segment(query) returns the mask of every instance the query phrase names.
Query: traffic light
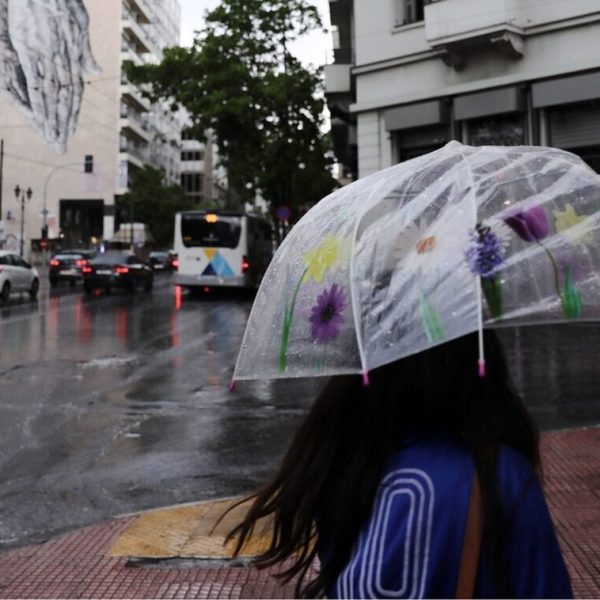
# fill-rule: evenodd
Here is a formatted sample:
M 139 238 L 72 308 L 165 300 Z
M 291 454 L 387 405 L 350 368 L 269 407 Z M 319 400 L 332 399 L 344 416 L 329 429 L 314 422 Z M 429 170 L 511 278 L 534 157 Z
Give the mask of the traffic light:
M 93 155 L 87 155 L 85 156 L 84 165 L 84 172 L 87 173 L 93 173 Z

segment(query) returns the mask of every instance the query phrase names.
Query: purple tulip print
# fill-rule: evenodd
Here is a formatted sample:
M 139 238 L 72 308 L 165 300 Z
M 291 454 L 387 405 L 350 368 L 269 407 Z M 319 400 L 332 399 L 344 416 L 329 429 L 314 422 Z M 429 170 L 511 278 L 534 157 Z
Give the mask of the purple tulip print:
M 336 338 L 339 334 L 344 320 L 343 313 L 346 307 L 344 293 L 342 288 L 336 284 L 333 284 L 330 289 L 326 290 L 318 296 L 316 304 L 312 307 L 310 321 L 312 324 L 312 335 L 315 340 L 323 343 Z
M 550 222 L 542 206 L 536 205 L 531 208 L 513 213 L 504 218 L 504 222 L 512 229 L 525 241 L 539 241 L 547 237 L 550 232 Z
M 581 315 L 583 307 L 580 293 L 574 285 L 571 270 L 568 269 L 562 286 L 559 266 L 554 256 L 542 241 L 550 234 L 550 222 L 542 206 L 535 205 L 528 209 L 513 212 L 504 218 L 504 222 L 524 241 L 538 243 L 543 249 L 549 258 L 553 267 L 556 292 L 561 302 L 564 316 L 568 318 L 575 318 Z

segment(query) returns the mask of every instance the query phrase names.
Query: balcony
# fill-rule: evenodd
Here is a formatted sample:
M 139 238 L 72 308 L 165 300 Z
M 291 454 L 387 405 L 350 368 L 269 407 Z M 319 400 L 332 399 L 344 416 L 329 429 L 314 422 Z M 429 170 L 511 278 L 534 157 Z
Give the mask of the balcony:
M 119 123 L 121 132 L 128 138 L 132 139 L 138 142 L 147 143 L 151 142 L 151 136 L 148 130 L 148 120 L 134 110 L 126 107 L 121 107 L 120 121 Z
M 150 24 L 152 21 L 152 12 L 146 0 L 129 0 L 129 3 L 133 6 L 135 11 L 137 14 L 137 19 L 140 23 L 145 24 Z
M 150 102 L 141 95 L 137 87 L 130 83 L 126 82 L 121 84 L 120 88 L 121 98 L 135 109 L 141 112 L 148 112 L 150 109 Z
M 522 0 L 439 0 L 425 5 L 425 30 L 427 42 L 435 49 L 443 50 L 446 62 L 459 70 L 462 66 L 465 55 L 482 45 L 491 45 L 513 58 L 521 58 L 524 52 L 523 43 L 524 28 L 527 15 Z
M 335 64 L 325 65 L 324 69 L 326 94 L 351 93 L 351 64 Z
M 149 37 L 140 24 L 134 20 L 134 18 L 129 14 L 123 13 L 122 30 L 136 48 L 137 52 L 140 54 L 150 53 L 154 51 L 153 45 Z
M 135 143 L 124 136 L 121 136 L 119 149 L 120 155 L 120 160 L 130 162 L 138 167 L 142 168 L 147 161 L 148 163 L 150 156 L 148 146 L 144 144 Z

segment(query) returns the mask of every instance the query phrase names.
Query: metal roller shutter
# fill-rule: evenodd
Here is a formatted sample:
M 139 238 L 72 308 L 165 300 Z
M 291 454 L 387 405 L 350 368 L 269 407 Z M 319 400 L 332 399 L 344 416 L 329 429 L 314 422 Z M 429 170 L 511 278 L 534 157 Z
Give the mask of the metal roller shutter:
M 582 106 L 565 106 L 553 109 L 549 113 L 550 139 L 550 145 L 558 148 L 569 149 L 600 145 L 600 101 Z

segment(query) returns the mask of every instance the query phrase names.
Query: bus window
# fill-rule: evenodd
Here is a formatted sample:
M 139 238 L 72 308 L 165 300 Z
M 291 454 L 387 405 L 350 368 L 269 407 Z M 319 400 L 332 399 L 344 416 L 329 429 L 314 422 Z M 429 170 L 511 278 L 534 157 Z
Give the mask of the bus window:
M 241 218 L 233 216 L 219 216 L 215 222 L 207 222 L 205 215 L 183 214 L 181 222 L 181 230 L 182 240 L 185 247 L 201 247 L 234 248 L 238 247 L 241 231 Z

